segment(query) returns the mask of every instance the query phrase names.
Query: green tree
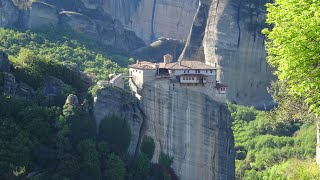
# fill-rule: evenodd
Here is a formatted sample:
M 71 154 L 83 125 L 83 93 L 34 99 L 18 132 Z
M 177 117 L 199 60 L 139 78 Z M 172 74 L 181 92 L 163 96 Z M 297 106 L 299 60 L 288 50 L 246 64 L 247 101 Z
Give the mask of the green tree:
M 128 148 L 130 143 L 130 139 L 131 133 L 130 129 L 126 120 L 122 118 L 120 118 L 114 115 L 107 117 L 103 119 L 100 126 L 99 135 L 100 140 L 106 141 L 108 144 L 111 150 L 112 151 L 122 155 L 126 154 Z
M 100 179 L 101 177 L 100 167 L 99 154 L 97 150 L 96 143 L 95 141 L 91 140 L 83 140 L 78 144 L 77 149 L 81 157 L 81 163 L 80 174 L 79 179 Z
M 154 152 L 155 148 L 155 144 L 153 139 L 151 137 L 147 136 L 143 138 L 143 141 L 141 147 L 141 152 L 145 154 L 149 159 L 150 160 L 152 159 Z
M 114 180 L 123 180 L 125 176 L 125 165 L 123 161 L 122 161 L 120 157 L 113 153 L 112 153 L 108 156 L 107 167 L 107 179 Z
M 173 157 L 172 157 L 169 155 L 162 152 L 161 152 L 159 156 L 159 164 L 169 168 L 172 164 L 173 162 Z
M 320 1 L 310 0 L 274 0 L 276 2 L 267 4 L 267 9 L 268 13 L 266 22 L 272 26 L 272 28 L 263 30 L 269 40 L 266 43 L 268 55 L 267 60 L 275 69 L 275 73 L 278 77 L 280 83 L 286 86 L 285 91 L 288 95 L 303 100 L 308 106 L 310 111 L 314 112 L 315 114 L 320 115 L 320 48 L 320 38 L 319 34 L 320 30 Z M 320 164 L 320 154 L 319 159 Z
M 271 4 L 267 4 L 267 9 L 268 13 L 266 22 L 272 26 L 271 30 L 265 29 L 263 31 L 267 36 L 268 40 L 267 43 L 268 61 L 275 69 L 275 73 L 278 77 L 280 81 L 285 82 L 287 91 L 290 95 L 303 96 L 310 107 L 310 109 L 320 115 L 320 103 L 318 100 L 320 96 L 319 90 L 320 86 L 320 79 L 319 81 L 320 70 L 319 66 L 320 60 L 320 50 L 319 46 L 320 42 L 320 38 L 318 34 L 320 31 L 320 8 L 319 10 L 320 2 L 318 1 L 304 0 L 300 1 L 296 0 L 277 0 Z
M 133 172 L 134 178 L 135 179 L 139 180 L 141 179 L 145 179 L 147 176 L 149 172 L 150 168 L 150 161 L 148 157 L 144 153 L 140 153 L 137 158 L 134 164 Z

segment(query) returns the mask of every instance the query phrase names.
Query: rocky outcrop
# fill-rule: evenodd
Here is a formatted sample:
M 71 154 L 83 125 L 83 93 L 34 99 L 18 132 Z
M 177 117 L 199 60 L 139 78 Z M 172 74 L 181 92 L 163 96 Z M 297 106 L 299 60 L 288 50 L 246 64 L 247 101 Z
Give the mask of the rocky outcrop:
M 17 87 L 16 98 L 20 98 L 26 100 L 32 100 L 35 96 L 36 95 L 35 91 L 32 87 L 27 84 L 23 83 L 19 83 L 19 85 Z
M 19 10 L 13 3 L 12 0 L 0 0 L 0 27 L 9 27 L 9 28 L 17 26 L 19 22 L 20 11 Z
M 33 2 L 30 8 L 29 17 L 29 23 L 28 25 L 29 29 L 35 30 L 40 28 L 42 27 L 51 26 L 55 26 L 58 24 L 59 20 L 59 14 L 57 8 L 51 5 L 42 2 L 38 2 L 36 1 L 34 2 Z
M 180 41 L 175 39 L 163 38 L 159 38 L 158 40 L 147 46 L 136 50 L 132 53 L 132 57 L 136 57 L 137 59 L 159 61 L 163 61 L 163 55 L 167 54 L 171 54 L 173 56 L 173 60 L 176 61 L 180 55 L 184 47 L 184 43 Z
M 169 85 L 164 82 L 158 81 L 155 83 L 150 83 L 144 84 L 141 95 L 142 95 L 141 106 L 146 118 L 145 125 L 146 130 L 145 134 L 151 137 L 155 140 L 156 148 L 153 160 L 156 161 L 161 151 L 173 157 L 174 161 L 172 166 L 178 176 L 182 179 L 234 179 L 234 143 L 233 134 L 231 128 L 231 119 L 230 114 L 226 105 L 214 101 L 204 94 L 185 89 L 180 89 L 170 90 Z
M 264 26 L 265 16 L 265 5 L 269 0 L 256 1 L 220 0 L 221 1 L 214 0 L 211 2 L 207 0 L 201 0 L 202 4 L 199 8 L 184 51 L 179 59 L 205 59 L 205 62 L 212 65 L 216 64 L 218 68 L 218 79 L 229 86 L 227 96 L 229 101 L 245 105 L 253 105 L 259 108 L 264 108 L 272 105 L 273 103 L 271 98 L 267 91 L 268 86 L 273 77 L 271 71 L 266 61 L 266 53 L 264 47 L 264 36 L 260 33 Z
M 69 96 L 68 94 L 65 104 L 77 106 L 81 105 L 79 103 L 78 97 L 76 95 L 70 94 Z
M 9 56 L 5 53 L 1 51 L 0 52 L 0 72 L 8 72 L 6 73 L 10 72 L 10 63 L 8 57 Z
M 131 130 L 131 139 L 128 151 L 128 153 L 132 158 L 137 151 L 138 143 L 141 137 L 140 133 L 141 133 L 144 120 L 143 114 L 139 107 L 137 99 L 129 93 L 119 88 L 115 87 L 108 87 L 98 90 L 94 98 L 94 116 L 96 121 L 96 125 L 98 129 L 102 119 L 107 116 L 115 115 L 119 117 L 125 118 L 127 120 Z
M 16 79 L 14 75 L 10 73 L 2 73 L 3 79 L 3 92 L 8 95 L 15 96 L 17 89 L 18 83 L 17 85 Z
M 50 76 L 46 78 L 44 85 L 44 95 L 47 96 L 58 96 L 62 94 L 63 89 L 64 85 L 65 85 L 63 81 L 54 77 Z
M 192 20 L 197 9 L 199 0 L 101 0 L 95 2 L 102 3 L 103 11 L 108 13 L 112 15 L 115 19 L 119 19 L 126 27 L 135 31 L 137 35 L 143 39 L 146 43 L 150 43 L 160 37 L 164 37 L 173 38 L 181 40 L 186 40 L 190 28 L 192 24 Z

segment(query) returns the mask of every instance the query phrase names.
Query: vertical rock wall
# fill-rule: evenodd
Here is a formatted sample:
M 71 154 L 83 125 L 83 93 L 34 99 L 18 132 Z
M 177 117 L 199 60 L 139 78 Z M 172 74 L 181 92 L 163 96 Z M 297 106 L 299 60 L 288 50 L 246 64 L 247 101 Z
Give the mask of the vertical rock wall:
M 115 19 L 119 19 L 127 28 L 134 30 L 139 37 L 143 39 L 146 43 L 150 43 L 160 37 L 165 37 L 177 39 L 182 40 L 186 40 L 191 26 L 193 18 L 198 6 L 198 0 L 103 0 L 103 7 L 104 11 L 112 15 Z
M 234 154 L 234 143 L 233 134 L 231 128 L 231 121 L 230 114 L 225 104 L 222 104 L 214 101 L 206 95 L 185 89 L 173 90 L 169 88 L 169 83 L 158 81 L 155 83 L 144 84 L 141 95 L 142 95 L 141 106 L 146 118 L 145 125 L 145 135 L 151 136 L 155 140 L 156 148 L 153 160 L 157 161 L 161 151 L 168 154 L 174 158 L 173 168 L 178 176 L 183 180 L 206 179 L 234 179 Z
M 191 59 L 204 57 L 206 63 L 213 64 L 217 64 L 218 68 L 218 79 L 229 86 L 227 94 L 227 100 L 245 105 L 252 105 L 261 108 L 272 106 L 272 100 L 270 96 L 267 92 L 267 88 L 273 78 L 271 70 L 266 61 L 266 54 L 264 46 L 264 37 L 260 31 L 264 28 L 265 14 L 265 9 L 264 5 L 270 1 L 266 0 L 250 0 L 246 1 L 234 0 L 213 0 L 207 5 L 208 0 L 203 0 L 203 5 L 207 8 L 200 8 L 198 12 L 184 52 L 179 59 Z M 206 17 L 207 21 L 195 21 L 198 19 L 205 19 Z M 203 37 L 198 35 L 203 33 Z

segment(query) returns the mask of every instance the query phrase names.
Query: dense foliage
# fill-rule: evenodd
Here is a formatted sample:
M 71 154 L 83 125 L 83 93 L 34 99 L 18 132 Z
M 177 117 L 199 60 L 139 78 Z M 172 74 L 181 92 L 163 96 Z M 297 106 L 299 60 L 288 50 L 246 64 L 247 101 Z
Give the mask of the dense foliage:
M 319 34 L 320 30 L 320 1 L 308 0 L 274 0 L 276 2 L 267 4 L 267 9 L 268 13 L 266 22 L 272 26 L 271 30 L 266 29 L 263 31 L 267 36 L 268 40 L 266 44 L 268 53 L 268 61 L 275 69 L 275 73 L 278 77 L 280 82 L 286 85 L 286 93 L 291 96 L 301 97 L 309 106 L 312 111 L 320 115 L 320 91 L 320 70 L 319 66 L 320 60 L 320 38 Z
M 307 161 L 315 156 L 316 137 L 315 135 L 315 123 L 303 124 L 277 121 L 273 120 L 269 113 L 256 110 L 254 108 L 250 108 L 229 104 L 229 108 L 233 119 L 233 127 L 235 139 L 236 157 L 236 171 L 237 179 L 267 179 L 270 177 L 278 177 L 284 179 L 291 177 L 285 173 L 288 171 L 281 171 L 277 172 L 277 176 L 272 173 L 276 170 L 275 166 L 283 166 L 294 161 L 302 163 L 298 168 L 302 171 L 308 165 Z M 308 174 L 306 170 L 300 173 Z M 319 167 L 315 172 L 320 173 Z
M 131 61 L 127 58 L 121 55 L 111 54 L 107 58 L 102 48 L 84 37 L 75 33 L 68 29 L 57 30 L 55 29 L 48 30 L 41 33 L 34 33 L 30 31 L 19 31 L 0 28 L 0 49 L 12 56 L 17 57 L 21 49 L 26 49 L 36 55 L 39 59 L 49 61 L 57 61 L 72 65 L 90 74 L 98 79 L 107 79 L 108 75 L 112 73 L 124 73 L 126 70 L 115 63 L 118 63 L 123 66 L 127 66 Z
M 141 152 L 143 153 L 151 160 L 154 154 L 155 146 L 154 140 L 151 137 L 147 136 L 143 138 L 143 141 L 141 147 Z

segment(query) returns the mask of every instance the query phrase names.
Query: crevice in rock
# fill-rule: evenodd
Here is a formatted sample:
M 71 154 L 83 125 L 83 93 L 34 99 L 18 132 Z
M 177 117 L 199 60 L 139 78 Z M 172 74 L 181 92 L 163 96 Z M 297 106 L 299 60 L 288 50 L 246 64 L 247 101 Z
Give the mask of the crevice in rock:
M 151 41 L 155 40 L 154 25 L 154 21 L 156 8 L 157 0 L 154 0 L 153 5 L 152 15 L 151 24 L 151 40 L 150 38 Z
M 137 144 L 135 151 L 135 157 L 133 158 L 136 158 L 139 153 L 139 149 L 141 144 L 142 138 L 146 127 L 145 126 L 145 121 L 146 121 L 145 119 L 146 117 L 141 107 L 140 106 L 139 102 L 136 103 L 137 108 L 140 112 L 142 116 L 142 122 L 139 133 L 139 136 Z
M 239 48 L 240 45 L 241 35 L 240 20 L 240 16 L 241 4 L 241 0 L 240 0 L 238 5 L 237 14 L 237 20 L 238 34 L 238 40 L 237 47 Z

